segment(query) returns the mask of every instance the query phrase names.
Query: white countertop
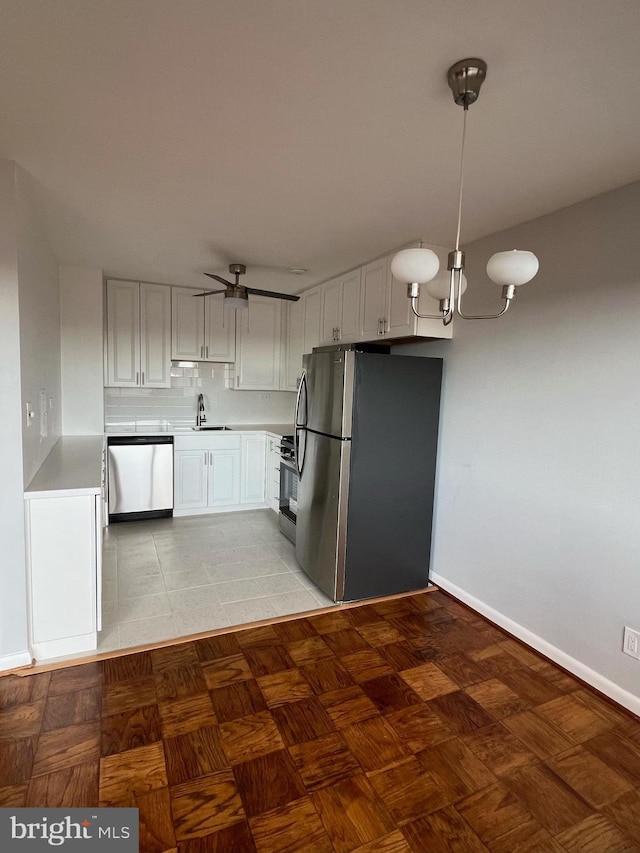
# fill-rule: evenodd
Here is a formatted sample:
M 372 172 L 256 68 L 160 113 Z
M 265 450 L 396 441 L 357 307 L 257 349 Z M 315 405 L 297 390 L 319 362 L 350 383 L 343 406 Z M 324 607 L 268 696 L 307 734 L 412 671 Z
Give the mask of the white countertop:
M 211 434 L 216 434 L 216 430 L 196 430 L 190 425 L 163 423 L 148 423 L 135 422 L 129 423 L 110 424 L 105 427 L 106 436 L 115 435 L 128 435 L 132 434 L 149 436 L 160 435 L 196 435 L 200 433 Z M 294 429 L 292 424 L 235 424 L 226 424 L 230 431 L 240 432 L 263 431 L 280 436 L 293 434 Z M 224 435 L 224 430 L 219 432 Z
M 25 499 L 43 498 L 50 497 L 93 494 L 100 494 L 102 479 L 103 435 L 91 436 L 66 436 L 59 439 L 25 491 Z

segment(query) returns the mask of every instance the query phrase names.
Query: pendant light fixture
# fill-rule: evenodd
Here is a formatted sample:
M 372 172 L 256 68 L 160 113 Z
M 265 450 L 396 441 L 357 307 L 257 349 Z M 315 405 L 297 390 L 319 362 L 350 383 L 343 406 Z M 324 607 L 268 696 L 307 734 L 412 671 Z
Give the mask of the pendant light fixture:
M 400 251 L 392 258 L 391 271 L 395 279 L 408 284 L 407 294 L 416 317 L 427 319 L 441 319 L 446 326 L 452 321 L 454 310 L 463 319 L 491 319 L 499 317 L 507 311 L 518 287 L 530 281 L 538 271 L 538 260 L 532 252 L 515 250 L 496 253 L 490 258 L 486 268 L 488 277 L 495 283 L 502 286 L 503 307 L 497 314 L 471 315 L 463 313 L 461 300 L 468 284 L 463 273 L 465 266 L 465 253 L 459 250 L 462 204 L 466 126 L 468 107 L 477 100 L 481 86 L 486 76 L 487 66 L 482 59 L 472 58 L 459 61 L 449 69 L 447 79 L 456 104 L 463 107 L 464 113 L 460 166 L 457 226 L 455 248 L 448 256 L 448 280 L 436 279 L 439 267 L 439 259 L 433 251 L 427 248 L 411 248 Z M 426 284 L 429 295 L 438 300 L 440 313 L 436 315 L 422 314 L 417 311 L 421 284 Z

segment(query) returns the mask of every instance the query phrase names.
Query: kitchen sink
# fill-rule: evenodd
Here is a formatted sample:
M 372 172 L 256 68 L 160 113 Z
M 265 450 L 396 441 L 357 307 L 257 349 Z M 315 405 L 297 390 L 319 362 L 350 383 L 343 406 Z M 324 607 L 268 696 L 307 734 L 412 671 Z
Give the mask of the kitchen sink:
M 215 426 L 203 425 L 201 426 L 197 426 L 191 427 L 192 430 L 201 431 L 229 431 L 232 429 L 227 426 Z

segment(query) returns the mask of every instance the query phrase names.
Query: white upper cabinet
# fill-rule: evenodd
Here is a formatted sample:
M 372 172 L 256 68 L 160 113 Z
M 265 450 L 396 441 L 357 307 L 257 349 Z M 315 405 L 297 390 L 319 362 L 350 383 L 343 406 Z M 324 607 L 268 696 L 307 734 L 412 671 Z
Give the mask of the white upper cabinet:
M 362 339 L 366 341 L 377 339 L 381 336 L 385 309 L 388 266 L 388 258 L 383 258 L 363 266 L 361 273 L 361 306 L 362 328 Z
M 283 304 L 283 350 L 282 355 L 283 361 L 281 373 L 281 390 L 296 391 L 302 370 L 302 358 L 304 350 L 304 315 L 305 303 L 303 297 L 299 301 L 295 302 L 288 301 Z
M 125 281 L 107 280 L 107 385 L 113 387 L 170 387 L 171 345 L 171 307 L 170 290 L 167 286 Z
M 198 361 L 204 358 L 204 314 L 205 302 L 204 298 L 195 298 L 195 294 L 203 291 L 172 287 L 171 291 L 172 295 L 172 358 L 176 360 L 183 360 Z
M 171 305 L 169 288 L 165 286 L 140 283 L 140 349 L 141 385 L 152 387 L 170 387 L 171 356 L 170 351 L 171 321 Z
M 172 287 L 172 358 L 176 360 L 230 362 L 235 361 L 235 312 L 231 309 L 224 309 L 222 294 L 203 297 L 196 297 L 202 290 Z
M 323 284 L 322 341 L 325 345 L 334 342 L 350 342 L 359 340 L 361 336 L 360 318 L 361 314 L 360 298 L 361 278 L 361 270 L 357 269 L 345 275 Z
M 413 337 L 448 338 L 452 337 L 452 326 L 444 326 L 440 319 L 423 319 L 416 317 L 412 310 L 410 301 L 407 296 L 407 284 L 398 281 L 392 276 L 390 266 L 392 255 L 373 262 L 363 267 L 361 273 L 361 303 L 362 329 L 361 340 L 368 341 L 400 339 Z M 422 313 L 437 314 L 439 304 L 428 295 L 426 286 L 422 286 L 418 309 Z M 440 258 L 441 268 L 446 269 L 446 250 L 431 246 Z
M 342 280 L 338 278 L 328 282 L 323 285 L 323 301 L 321 335 L 321 343 L 325 345 L 339 340 L 340 325 L 341 319 L 342 287 Z
M 281 342 L 282 302 L 278 299 L 250 294 L 248 308 L 238 312 L 237 323 L 236 354 L 236 388 L 242 390 L 280 390 Z
M 321 330 L 322 322 L 323 292 L 323 287 L 317 287 L 306 292 L 302 296 L 304 303 L 304 347 L 303 352 L 306 354 L 311 353 L 314 348 L 320 345 L 322 332 Z
M 357 269 L 341 277 L 341 298 L 339 332 L 339 340 L 343 342 L 350 342 L 359 340 L 362 334 L 361 325 L 361 269 Z

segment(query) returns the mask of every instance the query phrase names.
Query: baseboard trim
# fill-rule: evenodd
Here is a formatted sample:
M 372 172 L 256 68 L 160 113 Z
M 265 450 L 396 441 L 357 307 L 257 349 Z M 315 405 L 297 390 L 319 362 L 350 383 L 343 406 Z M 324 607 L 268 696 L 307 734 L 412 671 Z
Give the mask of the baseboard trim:
M 32 657 L 28 650 L 25 651 L 11 655 L 0 656 L 0 675 L 4 673 L 9 673 L 16 669 L 32 665 Z
M 556 663 L 623 707 L 640 717 L 640 697 L 634 695 L 574 658 L 475 597 L 437 573 L 430 572 L 430 580 L 444 590 L 532 648 Z

